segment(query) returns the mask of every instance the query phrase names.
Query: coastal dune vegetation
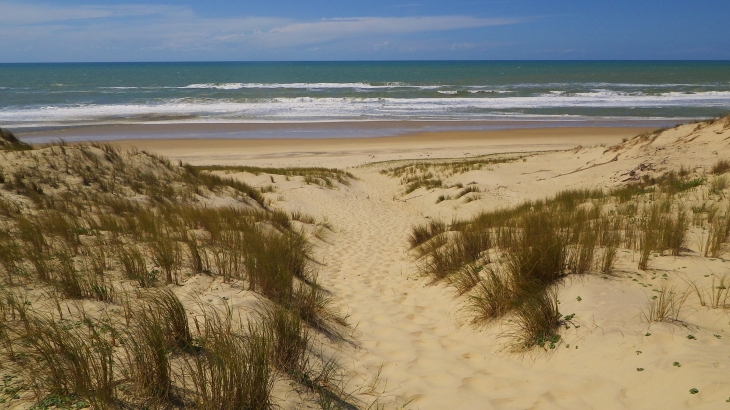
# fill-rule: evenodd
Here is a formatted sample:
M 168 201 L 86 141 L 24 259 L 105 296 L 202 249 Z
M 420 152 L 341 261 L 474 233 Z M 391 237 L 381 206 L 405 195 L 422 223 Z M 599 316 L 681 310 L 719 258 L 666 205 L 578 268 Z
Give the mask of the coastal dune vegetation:
M 572 279 L 596 276 L 609 280 L 617 275 L 615 264 L 620 253 L 630 253 L 636 271 L 653 273 L 652 264 L 657 257 L 696 254 L 706 258 L 718 258 L 727 252 L 730 238 L 730 205 L 725 192 L 730 161 L 720 158 L 710 167 L 699 173 L 683 166 L 610 188 L 582 188 L 565 190 L 545 199 L 529 200 L 517 206 L 502 208 L 449 222 L 433 219 L 414 225 L 408 238 L 409 248 L 422 273 L 434 283 L 445 284 L 461 297 L 473 323 L 479 325 L 501 322 L 507 326 L 503 333 L 508 350 L 522 352 L 536 348 L 554 349 L 561 341 L 561 330 L 575 326 L 573 313 L 560 311 L 558 289 Z M 691 281 L 681 288 L 665 286 L 650 298 L 644 317 L 648 322 L 661 321 L 681 322 L 679 313 L 690 295 L 696 295 L 701 305 L 728 309 L 727 277 L 719 278 L 707 289 Z M 408 164 L 382 171 L 394 177 L 401 176 L 406 194 L 412 193 L 412 184 L 420 184 L 417 188 L 449 190 L 445 184 L 428 182 L 433 176 L 433 165 L 427 162 L 419 165 Z M 626 151 L 638 145 L 651 143 L 661 135 L 662 130 L 637 136 L 618 145 L 606 148 L 606 152 Z M 691 230 L 701 232 L 696 253 L 688 249 Z M 462 164 L 455 160 L 447 165 L 456 171 L 470 168 L 472 161 Z M 730 127 L 730 117 L 699 124 L 698 128 L 720 123 Z M 466 195 L 463 189 L 453 199 Z M 443 194 L 438 197 L 437 204 L 444 200 Z M 500 161 L 516 160 L 503 157 Z
M 354 408 L 362 404 L 345 391 L 337 355 L 322 347 L 321 339 L 338 344 L 347 335 L 348 323 L 330 308 L 328 292 L 318 283 L 311 239 L 319 224 L 307 215 L 291 215 L 269 207 L 265 194 L 257 187 L 181 163 L 177 165 L 160 156 L 134 150 L 125 152 L 106 144 L 70 145 L 59 143 L 35 148 L 5 137 L 0 152 L 0 368 L 4 385 L 0 407 L 33 402 L 33 408 L 154 408 L 263 409 L 276 407 L 275 389 L 297 390 L 309 401 L 330 408 Z M 345 182 L 346 175 L 319 172 L 311 175 L 326 184 L 329 177 Z M 236 304 L 227 296 L 211 296 L 213 286 L 237 294 Z M 197 281 L 205 285 L 185 287 L 179 285 Z
M 107 144 L 54 144 L 33 147 L 3 133 L 0 160 L 0 406 L 16 409 L 86 408 L 255 409 L 280 408 L 447 408 L 454 403 L 470 409 L 488 402 L 497 406 L 519 396 L 529 405 L 569 403 L 552 393 L 570 388 L 569 398 L 587 403 L 600 397 L 618 405 L 669 403 L 691 394 L 686 407 L 726 395 L 722 370 L 730 300 L 730 273 L 726 258 L 730 248 L 730 163 L 727 146 L 730 117 L 639 134 L 618 144 L 529 153 L 514 152 L 448 159 L 397 159 L 347 168 L 192 165 L 135 149 L 124 151 Z M 648 401 L 634 395 L 667 390 L 671 393 Z M 544 378 L 533 384 L 536 374 L 572 376 Z M 532 366 L 512 365 L 525 356 Z M 627 395 L 628 382 L 642 387 Z M 484 388 L 502 383 L 514 390 Z

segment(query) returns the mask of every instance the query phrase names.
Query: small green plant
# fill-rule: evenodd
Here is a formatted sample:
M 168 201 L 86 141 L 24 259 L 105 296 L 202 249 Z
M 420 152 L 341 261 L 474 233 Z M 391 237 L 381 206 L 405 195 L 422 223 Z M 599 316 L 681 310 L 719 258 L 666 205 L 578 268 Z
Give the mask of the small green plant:
M 695 394 L 699 393 L 699 390 L 695 388 L 692 388 L 689 390 L 690 394 Z
M 681 367 L 681 364 L 680 363 L 675 361 L 673 364 L 674 367 Z

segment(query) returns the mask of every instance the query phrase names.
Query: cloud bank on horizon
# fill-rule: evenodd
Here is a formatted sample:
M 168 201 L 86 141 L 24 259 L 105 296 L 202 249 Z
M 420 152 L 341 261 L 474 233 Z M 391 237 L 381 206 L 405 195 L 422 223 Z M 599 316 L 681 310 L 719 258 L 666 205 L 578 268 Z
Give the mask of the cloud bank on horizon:
M 683 10 L 680 0 L 657 3 L 664 6 L 654 14 L 655 20 L 636 25 L 647 5 L 606 16 L 597 6 L 581 7 L 571 0 L 558 1 L 547 7 L 538 0 L 455 2 L 446 8 L 435 2 L 393 4 L 376 0 L 367 6 L 349 7 L 321 0 L 305 5 L 287 0 L 270 0 L 255 7 L 240 6 L 231 0 L 214 0 L 202 5 L 181 0 L 168 3 L 124 3 L 113 0 L 102 0 L 92 4 L 71 0 L 60 0 L 54 3 L 29 1 L 0 1 L 0 62 L 248 60 L 365 60 L 412 59 L 730 59 L 730 35 L 723 22 L 716 27 L 711 24 L 724 9 L 730 12 L 729 2 L 718 2 L 715 9 L 703 3 L 703 13 L 696 8 Z M 611 5 L 620 9 L 623 0 L 619 0 Z M 704 18 L 708 20 L 703 24 L 691 25 Z

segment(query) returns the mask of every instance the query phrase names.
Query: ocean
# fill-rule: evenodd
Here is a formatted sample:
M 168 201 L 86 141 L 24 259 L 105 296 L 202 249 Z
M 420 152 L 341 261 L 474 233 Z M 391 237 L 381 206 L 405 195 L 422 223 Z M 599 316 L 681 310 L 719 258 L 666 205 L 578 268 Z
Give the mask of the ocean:
M 394 121 L 485 122 L 575 125 L 596 124 L 631 125 L 656 122 L 669 124 L 724 115 L 730 112 L 730 61 L 567 61 L 549 62 L 527 61 L 458 61 L 441 62 L 415 61 L 411 62 L 221 62 L 173 63 L 0 64 L 0 126 L 16 130 L 106 124 L 233 123 L 292 123 Z

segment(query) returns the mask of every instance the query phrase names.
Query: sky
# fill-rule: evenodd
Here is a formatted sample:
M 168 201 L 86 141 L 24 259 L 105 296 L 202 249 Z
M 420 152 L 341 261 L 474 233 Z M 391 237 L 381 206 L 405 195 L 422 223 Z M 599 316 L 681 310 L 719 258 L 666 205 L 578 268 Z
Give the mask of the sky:
M 288 0 L 100 0 L 10 1 L 0 0 L 0 63 L 25 62 L 192 61 L 321 61 L 344 60 L 730 60 L 730 1 L 726 0 L 602 0 L 388 0 L 349 1 L 321 0 L 298 1 Z

